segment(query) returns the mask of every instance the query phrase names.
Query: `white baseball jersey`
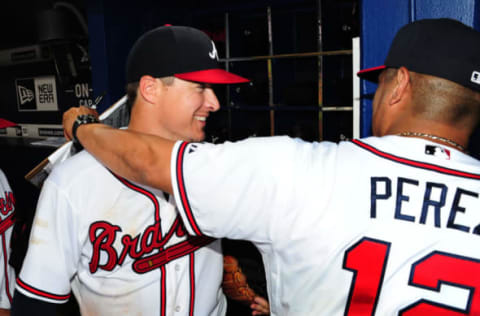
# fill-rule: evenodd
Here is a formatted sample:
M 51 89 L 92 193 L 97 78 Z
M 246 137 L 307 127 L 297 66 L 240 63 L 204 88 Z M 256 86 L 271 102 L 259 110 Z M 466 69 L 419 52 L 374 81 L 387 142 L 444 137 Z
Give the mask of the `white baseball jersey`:
M 285 137 L 261 138 L 220 145 L 176 143 L 172 158 L 172 175 L 176 201 L 187 229 L 191 234 L 250 240 L 259 248 L 265 265 L 270 305 L 272 315 L 356 315 L 480 315 L 480 162 L 454 149 L 421 139 L 395 136 L 388 136 L 339 143 L 309 143 Z
M 226 300 L 220 287 L 223 273 L 223 259 L 220 241 L 209 238 L 187 236 L 173 201 L 167 201 L 162 192 L 151 188 L 141 187 L 111 173 L 84 150 L 56 167 L 43 185 L 36 211 L 27 253 L 16 288 L 26 296 L 53 303 L 65 303 L 71 295 L 71 288 L 78 301 L 82 315 L 139 315 L 146 316 L 183 315 L 224 315 L 226 310 Z
M 15 211 L 15 199 L 10 186 L 5 175 L 1 169 L 0 171 L 0 238 L 1 242 L 0 263 L 0 308 L 5 309 L 10 309 L 12 300 L 12 297 L 15 285 L 15 273 L 13 268 L 8 263 L 11 251 L 10 242 L 13 229 L 13 219 Z

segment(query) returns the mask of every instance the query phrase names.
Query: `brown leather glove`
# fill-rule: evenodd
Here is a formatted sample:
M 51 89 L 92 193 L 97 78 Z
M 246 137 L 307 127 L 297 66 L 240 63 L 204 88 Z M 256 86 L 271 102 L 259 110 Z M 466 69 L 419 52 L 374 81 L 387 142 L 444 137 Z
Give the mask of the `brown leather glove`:
M 235 300 L 248 305 L 252 303 L 254 298 L 256 294 L 249 286 L 245 275 L 242 271 L 240 267 L 237 259 L 231 256 L 224 256 L 224 269 L 223 280 L 222 285 L 223 291 L 228 298 Z

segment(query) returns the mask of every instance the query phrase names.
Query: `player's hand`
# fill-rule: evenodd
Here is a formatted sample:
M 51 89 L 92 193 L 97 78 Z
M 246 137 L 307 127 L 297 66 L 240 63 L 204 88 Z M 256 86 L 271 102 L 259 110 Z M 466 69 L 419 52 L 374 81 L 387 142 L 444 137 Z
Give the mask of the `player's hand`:
M 257 295 L 254 299 L 254 304 L 253 302 L 250 306 L 252 310 L 252 315 L 266 315 L 270 314 L 269 304 L 267 300 L 265 298 L 258 296 Z
M 73 137 L 72 132 L 73 123 L 79 115 L 90 114 L 91 114 L 95 115 L 98 119 L 98 115 L 97 111 L 91 108 L 81 106 L 79 107 L 73 107 L 64 112 L 63 116 L 63 120 L 62 122 L 64 131 L 64 135 L 67 140 L 72 140 Z

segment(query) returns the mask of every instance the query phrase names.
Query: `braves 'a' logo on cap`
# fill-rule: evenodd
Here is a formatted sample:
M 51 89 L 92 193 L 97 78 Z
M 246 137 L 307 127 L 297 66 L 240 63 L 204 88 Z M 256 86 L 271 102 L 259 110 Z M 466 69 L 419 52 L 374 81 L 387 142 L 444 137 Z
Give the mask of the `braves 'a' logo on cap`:
M 209 52 L 209 57 L 212 59 L 217 59 L 218 61 L 218 55 L 215 45 L 213 41 L 211 41 L 212 45 L 212 50 L 213 51 Z
M 478 71 L 473 71 L 471 78 L 471 81 L 477 84 L 480 84 L 480 72 Z

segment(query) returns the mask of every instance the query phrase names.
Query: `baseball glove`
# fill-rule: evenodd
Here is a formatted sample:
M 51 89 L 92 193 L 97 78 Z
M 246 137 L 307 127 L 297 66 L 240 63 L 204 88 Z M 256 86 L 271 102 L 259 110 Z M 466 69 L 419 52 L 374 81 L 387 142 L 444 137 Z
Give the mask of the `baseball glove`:
M 242 271 L 236 258 L 226 255 L 228 256 L 224 256 L 224 269 L 223 280 L 222 285 L 223 291 L 227 297 L 233 300 L 238 301 L 245 304 L 251 304 L 253 300 L 256 295 L 255 291 L 249 287 L 245 274 Z

